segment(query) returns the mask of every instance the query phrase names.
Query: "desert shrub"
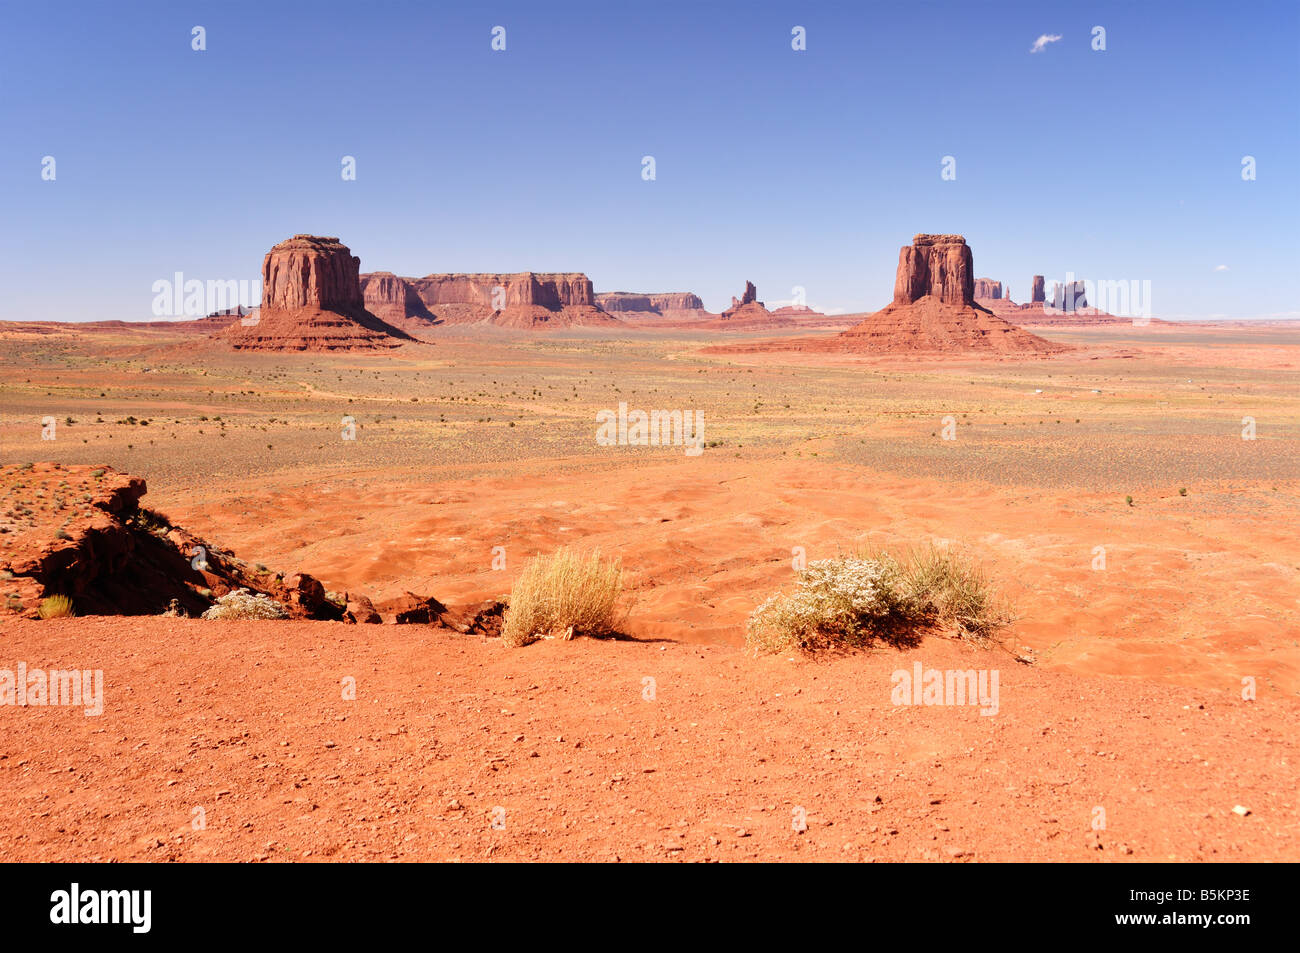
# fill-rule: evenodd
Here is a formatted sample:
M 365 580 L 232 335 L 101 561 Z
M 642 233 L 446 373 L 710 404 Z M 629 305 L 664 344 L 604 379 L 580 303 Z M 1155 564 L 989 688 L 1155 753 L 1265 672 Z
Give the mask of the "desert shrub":
M 1009 623 L 1011 617 L 1009 608 L 1000 597 L 982 568 L 971 559 L 957 551 L 932 545 L 909 553 L 905 561 L 903 586 L 908 596 L 918 607 L 929 623 L 954 627 L 960 635 L 977 640 L 988 639 L 999 628 Z
M 846 556 L 813 562 L 798 572 L 795 590 L 792 594 L 777 593 L 760 605 L 750 617 L 745 644 L 758 651 L 774 652 L 795 649 L 812 652 L 834 647 L 859 647 L 878 637 L 892 638 L 921 623 L 920 607 L 909 600 L 903 586 L 904 570 L 894 558 L 886 554 L 873 558 Z
M 38 608 L 38 614 L 41 619 L 47 619 L 71 617 L 76 615 L 72 599 L 64 595 L 53 595 L 43 599 Z
M 1011 618 L 982 570 L 963 555 L 933 546 L 897 557 L 888 553 L 850 555 L 814 562 L 798 572 L 794 592 L 773 594 L 752 613 L 747 627 L 746 646 L 758 652 L 800 651 L 811 653 L 832 649 L 860 648 L 874 640 L 914 641 L 922 628 L 951 625 L 959 635 L 977 640 L 987 639 Z
M 503 621 L 502 638 L 507 645 L 522 646 L 548 636 L 570 638 L 580 635 L 598 636 L 613 634 L 622 620 L 616 607 L 622 593 L 622 569 L 619 560 L 603 560 L 598 549 L 584 556 L 565 547 L 550 555 L 535 557 L 528 562 L 512 589 Z
M 261 593 L 251 593 L 246 589 L 241 588 L 217 598 L 216 603 L 202 614 L 202 619 L 231 620 L 250 620 L 283 619 L 288 617 L 288 613 L 283 605 L 269 596 Z

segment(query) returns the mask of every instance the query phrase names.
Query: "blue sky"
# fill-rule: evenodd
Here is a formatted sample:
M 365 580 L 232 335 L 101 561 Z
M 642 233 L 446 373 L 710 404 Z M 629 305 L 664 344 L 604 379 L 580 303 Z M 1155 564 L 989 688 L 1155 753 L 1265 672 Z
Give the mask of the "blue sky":
M 339 236 L 368 269 L 411 275 L 455 271 L 585 271 L 600 291 L 696 291 L 716 311 L 750 279 L 771 306 L 802 285 L 813 307 L 872 311 L 890 300 L 898 251 L 917 231 L 963 233 L 973 248 L 977 275 L 1002 280 L 1023 301 L 1031 274 L 1150 281 L 1157 316 L 1276 316 L 1300 312 L 1293 280 L 1300 257 L 1300 3 L 1155 3 L 542 3 L 335 2 L 26 4 L 6 1 L 0 14 L 0 215 L 0 318 L 40 320 L 151 319 L 152 283 L 160 278 L 255 279 L 269 246 L 299 231 Z M 806 27 L 807 50 L 791 50 L 791 27 Z M 192 26 L 206 27 L 206 51 L 191 50 Z M 356 157 L 356 181 L 340 177 L 343 155 Z M 1244 155 L 1256 157 L 1257 180 L 1241 180 Z M 506 51 L 489 48 L 495 25 L 506 27 Z M 41 180 L 42 157 L 56 158 L 56 180 Z M 1106 28 L 1106 51 L 1091 49 L 1093 26 Z M 642 156 L 655 156 L 656 180 L 642 180 Z M 956 158 L 956 179 L 941 179 L 941 161 Z M 1034 54 L 1035 39 L 1061 35 Z

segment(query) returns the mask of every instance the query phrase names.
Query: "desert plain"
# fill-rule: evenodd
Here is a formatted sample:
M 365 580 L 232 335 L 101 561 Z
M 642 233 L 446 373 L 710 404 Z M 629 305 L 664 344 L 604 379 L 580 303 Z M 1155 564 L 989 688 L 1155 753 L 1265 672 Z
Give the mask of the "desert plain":
M 775 335 L 682 328 L 570 327 L 541 332 L 473 325 L 436 328 L 386 352 L 266 353 L 214 348 L 192 332 L 164 327 L 9 324 L 0 329 L 0 433 L 5 477 L 0 553 L 25 533 L 18 498 L 93 466 L 145 479 L 144 506 L 270 572 L 311 574 L 332 592 L 363 593 L 378 605 L 411 592 L 462 607 L 505 596 L 527 558 L 568 544 L 622 558 L 630 600 L 625 636 L 505 647 L 498 638 L 435 626 L 92 615 L 44 620 L 4 616 L 4 658 L 52 668 L 103 669 L 106 707 L 99 717 L 57 707 L 0 710 L 0 859 L 9 860 L 1147 860 L 1297 860 L 1300 847 L 1300 324 L 1219 324 L 1036 328 L 1034 333 L 1072 349 L 1033 358 L 890 355 L 734 348 Z M 790 585 L 796 560 L 931 543 L 958 547 L 976 559 L 1014 608 L 1014 620 L 990 646 L 929 632 L 915 644 L 823 658 L 755 655 L 744 648 L 746 618 L 769 594 Z M 999 709 L 893 704 L 891 674 L 924 668 L 997 670 Z M 620 406 L 699 413 L 705 449 L 599 445 L 596 414 Z M 832 330 L 784 329 L 781 334 L 829 338 Z M 56 439 L 41 439 L 44 418 L 56 419 Z

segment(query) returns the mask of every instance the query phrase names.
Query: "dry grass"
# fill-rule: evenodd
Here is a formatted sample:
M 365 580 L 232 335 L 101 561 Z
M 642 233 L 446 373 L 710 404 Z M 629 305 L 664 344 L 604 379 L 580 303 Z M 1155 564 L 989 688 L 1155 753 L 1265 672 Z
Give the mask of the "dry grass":
M 981 568 L 964 555 L 932 545 L 898 557 L 886 552 L 846 556 L 814 562 L 799 572 L 794 593 L 776 593 L 757 608 L 749 619 L 745 644 L 756 652 L 807 651 L 859 648 L 877 639 L 898 642 L 915 642 L 923 628 L 950 627 L 960 635 L 980 642 L 991 638 L 996 629 L 1010 621 L 1010 615 Z
M 572 638 L 579 635 L 600 636 L 615 633 L 622 621 L 618 608 L 623 586 L 620 560 L 603 560 L 598 549 L 584 556 L 565 547 L 550 555 L 535 557 L 528 562 L 512 590 L 503 620 L 502 637 L 505 644 L 519 647 L 546 637 Z
M 954 628 L 961 636 L 978 641 L 989 640 L 997 629 L 1008 624 L 1012 618 L 1010 606 L 1002 599 L 984 571 L 973 559 L 957 551 L 929 544 L 926 548 L 914 550 L 906 555 L 903 583 L 906 592 L 917 601 L 922 612 L 931 623 Z
M 54 595 L 44 598 L 41 602 L 38 609 L 39 618 L 44 619 L 74 617 L 76 614 L 72 599 L 64 595 Z

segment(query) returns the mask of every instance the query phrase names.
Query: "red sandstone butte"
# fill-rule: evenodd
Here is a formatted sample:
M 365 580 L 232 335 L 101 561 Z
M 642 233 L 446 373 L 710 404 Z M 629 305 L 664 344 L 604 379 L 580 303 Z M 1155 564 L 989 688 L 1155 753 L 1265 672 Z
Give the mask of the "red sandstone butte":
M 763 302 L 757 300 L 755 284 L 747 281 L 742 297 L 738 299 L 733 297 L 731 306 L 723 311 L 716 319 L 698 324 L 698 328 L 721 330 L 762 330 L 797 326 L 795 319 L 787 315 L 775 315 L 766 308 Z
M 1003 299 L 1003 287 L 1001 282 L 986 278 L 975 278 L 974 298 L 978 299 L 999 300 Z
M 387 323 L 365 309 L 359 274 L 359 260 L 336 238 L 299 234 L 274 246 L 265 256 L 262 267 L 263 287 L 262 305 L 256 315 L 234 322 L 217 335 L 239 350 L 282 351 L 341 351 L 392 348 L 412 339 L 406 332 Z
M 963 236 L 916 234 L 911 245 L 900 250 L 893 303 L 838 336 L 842 347 L 880 353 L 932 352 L 945 353 L 985 352 L 1046 354 L 1066 349 L 1013 325 L 974 302 L 973 255 Z
M 974 301 L 973 256 L 963 236 L 918 234 L 911 245 L 900 249 L 893 302 L 842 333 L 830 338 L 791 338 L 704 349 L 707 354 L 731 351 L 783 351 L 831 352 L 891 355 L 930 354 L 1040 356 L 1070 349 L 1066 346 L 1050 342 L 1006 321 Z

